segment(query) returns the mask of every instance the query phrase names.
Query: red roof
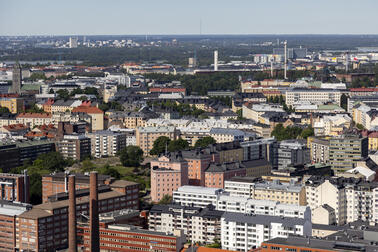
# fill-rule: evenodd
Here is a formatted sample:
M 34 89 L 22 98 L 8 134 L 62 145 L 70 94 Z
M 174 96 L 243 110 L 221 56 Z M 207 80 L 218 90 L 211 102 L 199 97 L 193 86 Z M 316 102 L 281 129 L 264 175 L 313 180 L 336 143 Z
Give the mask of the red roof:
M 0 94 L 0 98 L 17 98 L 20 96 L 16 93 L 10 93 L 6 94 Z
M 85 106 L 90 107 L 91 105 L 91 101 L 83 101 L 81 105 L 81 106 Z
M 51 118 L 51 114 L 47 113 L 21 113 L 17 115 L 17 118 Z
M 54 104 L 54 100 L 53 99 L 49 99 L 43 104 L 46 105 L 53 105 Z
M 150 92 L 164 92 L 162 93 L 167 92 L 186 92 L 186 88 L 150 88 Z
M 84 106 L 80 105 L 82 106 L 79 106 L 73 109 L 72 112 L 78 112 L 90 114 L 103 114 L 103 111 L 100 109 L 96 107 L 92 107 Z
M 350 91 L 353 92 L 378 92 L 378 88 L 351 88 Z
M 30 128 L 28 127 L 23 124 L 10 124 L 12 125 L 3 126 L 4 129 L 12 131 L 10 130 L 24 130 Z

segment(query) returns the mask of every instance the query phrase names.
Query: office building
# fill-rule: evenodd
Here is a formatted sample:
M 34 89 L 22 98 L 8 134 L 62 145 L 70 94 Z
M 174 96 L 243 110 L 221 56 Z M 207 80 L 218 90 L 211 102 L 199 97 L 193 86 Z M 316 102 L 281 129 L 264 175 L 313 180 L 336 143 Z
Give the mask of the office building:
M 77 48 L 78 46 L 78 38 L 76 37 L 70 37 L 69 40 L 69 48 Z
M 309 102 L 312 103 L 318 104 L 333 103 L 339 105 L 340 105 L 340 100 L 342 93 L 340 90 L 328 89 L 291 89 L 293 90 L 286 91 L 286 99 L 285 101 L 287 106 L 292 106 L 297 103 Z
M 302 142 L 298 140 L 285 140 L 278 143 L 278 148 L 276 153 L 277 155 L 277 163 L 278 169 L 285 169 L 289 166 L 303 165 L 309 163 L 310 161 L 310 149 L 308 149 L 305 142 Z
M 362 138 L 357 136 L 349 135 L 342 135 L 344 136 L 335 137 L 330 139 L 329 150 L 329 161 L 333 169 L 340 171 L 345 171 L 356 167 L 357 161 L 368 156 L 368 138 Z
M 25 203 L 29 203 L 29 191 L 30 193 L 29 186 L 29 177 L 26 170 L 23 174 L 0 173 L 0 201 L 20 202 Z
M 314 138 L 313 138 L 310 144 L 311 162 L 314 163 L 321 163 L 326 164 L 324 163 L 329 163 L 329 146 L 330 144 L 328 139 Z

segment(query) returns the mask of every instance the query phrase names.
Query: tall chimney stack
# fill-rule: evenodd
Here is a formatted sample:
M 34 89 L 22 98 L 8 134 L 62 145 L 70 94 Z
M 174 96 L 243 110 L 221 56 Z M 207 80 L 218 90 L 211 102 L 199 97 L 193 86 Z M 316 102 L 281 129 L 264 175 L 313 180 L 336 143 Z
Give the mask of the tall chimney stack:
M 216 49 L 214 52 L 214 71 L 218 71 L 218 52 Z
M 284 41 L 284 78 L 286 81 L 287 77 L 287 41 Z
M 98 194 L 97 183 L 98 173 L 96 172 L 91 172 L 90 175 L 90 251 L 93 252 L 98 252 L 100 251 L 99 246 L 99 225 L 98 204 Z
M 76 227 L 76 223 L 77 225 L 76 218 L 76 205 L 75 180 L 75 176 L 71 174 L 68 178 L 68 182 L 69 202 L 69 212 L 68 210 L 69 218 L 69 225 L 68 230 L 69 240 L 69 246 L 68 251 L 71 252 L 77 252 L 77 243 L 76 234 L 77 236 Z
M 26 168 L 23 172 L 24 172 L 24 201 L 25 203 L 29 203 L 29 178 L 28 173 Z

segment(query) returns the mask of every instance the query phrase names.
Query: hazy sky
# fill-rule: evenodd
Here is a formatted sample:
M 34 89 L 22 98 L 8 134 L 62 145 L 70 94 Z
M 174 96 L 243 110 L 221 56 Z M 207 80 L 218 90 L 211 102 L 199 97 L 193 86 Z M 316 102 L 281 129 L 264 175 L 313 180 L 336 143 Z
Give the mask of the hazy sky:
M 346 34 L 378 34 L 378 0 L 234 0 L 102 0 L 0 0 L 0 35 L 36 35 L 117 34 L 200 34 L 200 20 L 202 20 L 202 34 Z

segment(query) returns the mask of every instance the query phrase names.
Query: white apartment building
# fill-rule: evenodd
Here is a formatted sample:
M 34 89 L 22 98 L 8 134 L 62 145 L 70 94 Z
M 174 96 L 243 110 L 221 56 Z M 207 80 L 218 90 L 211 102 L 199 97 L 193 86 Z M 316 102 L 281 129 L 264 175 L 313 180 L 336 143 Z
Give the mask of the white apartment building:
M 197 186 L 191 186 L 187 185 L 185 186 L 180 186 L 177 190 L 173 192 L 173 201 L 181 205 L 186 206 L 201 207 L 205 207 L 211 204 L 216 207 L 218 198 L 224 191 L 223 189 Z
M 371 221 L 373 224 L 377 224 L 378 222 L 378 187 L 373 189 L 372 198 L 372 208 L 371 215 L 372 213 Z
M 198 242 L 206 244 L 210 244 L 221 238 L 221 218 L 224 212 L 210 209 L 211 208 L 201 208 L 176 205 L 154 205 L 150 211 L 148 221 L 149 230 L 168 233 L 174 229 L 181 230 L 185 233 L 186 239 L 194 242 Z
M 111 156 L 115 156 L 117 152 L 121 150 L 126 147 L 126 134 L 103 130 L 104 131 L 97 131 L 92 133 L 88 133 L 86 134 L 91 140 L 91 155 L 98 158 L 103 157 Z
M 329 102 L 334 103 L 339 105 L 342 93 L 340 90 L 328 89 L 291 89 L 293 90 L 286 91 L 286 99 L 285 101 L 287 106 L 292 106 L 296 103 L 307 102 L 309 102 L 317 104 L 323 104 Z
M 305 236 L 310 236 L 312 233 L 312 226 L 311 221 L 298 218 L 284 218 L 276 216 L 254 215 L 248 215 L 241 213 L 237 213 L 225 212 L 222 217 L 221 224 L 221 237 L 222 249 L 225 249 L 235 251 L 243 251 L 247 252 L 251 249 L 256 248 L 264 241 L 275 238 L 287 238 L 289 234 Z
M 306 183 L 306 200 L 308 205 L 311 209 L 312 212 L 318 208 L 322 206 L 327 204 L 329 206 L 334 210 L 337 224 L 342 225 L 347 222 L 347 209 L 345 188 L 339 185 L 330 182 L 330 180 L 318 181 L 308 180 Z
M 183 206 L 200 207 L 205 207 L 211 204 L 215 207 L 216 210 L 231 212 L 236 212 L 250 214 L 264 215 L 279 216 L 297 218 L 303 218 L 311 221 L 311 211 L 309 207 L 290 204 L 282 204 L 277 201 L 267 200 L 258 200 L 242 196 L 231 196 L 230 193 L 226 192 L 222 189 L 201 187 L 197 186 L 183 186 L 173 193 L 173 201 Z

